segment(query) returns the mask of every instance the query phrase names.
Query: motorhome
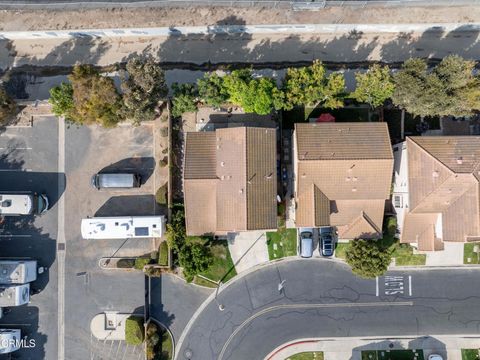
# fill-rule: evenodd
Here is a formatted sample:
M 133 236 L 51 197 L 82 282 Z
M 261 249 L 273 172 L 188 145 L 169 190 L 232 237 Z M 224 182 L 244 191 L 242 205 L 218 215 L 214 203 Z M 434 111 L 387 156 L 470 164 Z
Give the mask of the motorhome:
M 0 284 L 8 285 L 9 284 L 24 284 L 32 282 L 36 280 L 37 276 L 37 260 L 0 260 Z
M 19 349 L 21 344 L 21 329 L 5 329 L 1 328 L 0 331 L 0 354 L 7 354 L 15 351 Z
M 30 300 L 30 288 L 29 284 L 25 284 L 21 285 L 0 285 L 0 307 L 13 306 L 17 306 L 21 305 L 28 304 Z
M 0 216 L 24 215 L 39 214 L 43 214 L 48 210 L 49 204 L 48 197 L 44 194 L 31 193 L 21 194 L 12 194 L 0 193 Z
M 165 224 L 165 216 L 127 216 L 125 217 L 96 217 L 83 219 L 81 225 L 81 234 L 84 239 L 117 239 L 140 238 L 158 238 L 163 236 Z

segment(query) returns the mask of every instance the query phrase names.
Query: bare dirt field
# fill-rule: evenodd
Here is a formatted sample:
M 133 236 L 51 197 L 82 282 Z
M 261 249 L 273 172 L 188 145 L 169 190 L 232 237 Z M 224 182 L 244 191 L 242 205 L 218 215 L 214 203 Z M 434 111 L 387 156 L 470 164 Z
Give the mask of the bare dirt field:
M 338 7 L 326 8 L 319 11 L 294 11 L 283 8 L 259 7 L 235 7 L 234 11 L 229 7 L 180 7 L 88 9 L 58 10 L 0 10 L 0 31 L 20 31 L 107 28 L 155 27 L 174 26 L 193 26 L 223 24 L 302 24 L 341 23 L 346 24 L 393 23 L 470 23 L 480 18 L 480 6 L 410 7 Z

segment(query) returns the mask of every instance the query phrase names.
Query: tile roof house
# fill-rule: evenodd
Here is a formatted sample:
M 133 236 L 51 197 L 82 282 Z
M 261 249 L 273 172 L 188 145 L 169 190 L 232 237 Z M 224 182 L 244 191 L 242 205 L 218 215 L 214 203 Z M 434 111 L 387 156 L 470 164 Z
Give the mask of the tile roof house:
M 409 206 L 408 212 L 405 216 L 401 236 L 401 242 L 414 244 L 422 251 L 444 250 L 443 242 L 460 242 L 480 240 L 480 137 L 472 136 L 452 136 L 430 137 L 408 137 L 406 141 L 407 150 Z
M 393 157 L 388 130 L 386 123 L 307 123 L 295 125 L 294 141 L 296 210 L 295 219 L 297 227 L 336 226 L 339 238 L 348 239 L 381 237 L 385 202 L 390 196 L 393 166 Z
M 277 214 L 276 197 L 277 193 L 276 148 L 276 129 L 245 127 L 223 128 L 208 132 L 186 132 L 185 147 L 184 170 L 183 179 L 187 235 L 224 235 L 228 232 L 277 229 Z

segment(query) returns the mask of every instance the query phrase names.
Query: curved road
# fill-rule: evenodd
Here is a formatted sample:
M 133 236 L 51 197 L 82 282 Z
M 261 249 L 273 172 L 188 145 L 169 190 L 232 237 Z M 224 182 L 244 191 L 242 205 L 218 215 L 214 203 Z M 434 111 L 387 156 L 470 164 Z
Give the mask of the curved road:
M 462 334 L 478 334 L 480 323 L 480 313 L 475 310 L 480 308 L 480 278 L 478 270 L 432 270 L 391 272 L 375 281 L 356 278 L 344 264 L 327 260 L 295 260 L 272 264 L 239 278 L 219 292 L 218 301 L 226 307 L 222 312 L 212 298 L 198 316 L 192 320 L 177 351 L 176 359 L 217 359 L 221 360 L 262 359 L 277 347 L 287 342 L 301 338 L 355 336 L 378 336 Z

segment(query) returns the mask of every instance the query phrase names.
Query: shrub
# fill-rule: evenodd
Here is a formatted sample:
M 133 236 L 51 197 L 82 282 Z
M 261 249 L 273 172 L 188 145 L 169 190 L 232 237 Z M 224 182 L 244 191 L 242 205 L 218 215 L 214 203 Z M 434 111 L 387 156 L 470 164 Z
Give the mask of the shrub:
M 143 269 L 145 265 L 149 264 L 151 260 L 150 258 L 143 257 L 139 257 L 135 259 L 135 263 L 134 265 L 135 269 L 140 270 L 142 270 Z
M 126 321 L 125 326 L 125 340 L 127 344 L 134 345 L 139 345 L 143 343 L 144 339 L 144 330 L 143 321 L 144 321 L 143 317 L 135 316 L 131 315 Z
M 163 269 L 154 267 L 148 267 L 146 268 L 145 268 L 144 272 L 147 276 L 152 277 L 160 277 L 164 271 Z
M 166 241 L 164 241 L 160 243 L 158 254 L 158 264 L 164 266 L 168 266 L 169 249 L 168 245 Z
M 150 322 L 147 327 L 146 334 L 146 356 L 147 360 L 152 360 L 155 358 L 156 354 L 156 349 L 161 339 L 158 333 L 158 329 L 156 325 Z
M 173 95 L 173 99 L 172 101 L 173 107 L 171 112 L 173 117 L 181 117 L 182 114 L 186 112 L 193 112 L 197 110 L 196 100 L 197 96 L 197 90 L 195 84 L 182 84 L 174 83 L 172 85 Z
M 155 196 L 156 200 L 157 203 L 161 205 L 166 205 L 167 203 L 167 184 L 165 184 L 158 188 L 158 189 Z
M 10 117 L 14 115 L 17 107 L 15 102 L 7 93 L 3 88 L 0 88 L 0 125 L 5 125 L 9 122 Z
M 168 135 L 168 127 L 163 127 L 160 129 L 160 133 L 162 137 L 167 137 Z
M 166 148 L 162 150 L 162 154 L 164 154 L 164 155 L 168 153 L 168 148 Z
M 378 242 L 374 240 L 367 240 L 360 239 L 356 240 L 352 240 L 346 254 L 346 261 L 351 267 L 354 274 L 364 278 L 374 278 L 382 275 L 386 272 L 391 261 L 391 252 L 388 248 L 386 249 L 382 248 Z
M 56 86 L 50 89 L 50 94 L 49 103 L 52 104 L 52 111 L 55 115 L 60 116 L 64 116 L 68 121 L 69 115 L 74 109 L 73 94 L 73 89 L 72 84 L 68 82 L 66 83 L 62 82 L 59 86 Z
M 133 268 L 135 265 L 135 260 L 133 259 L 121 259 L 117 261 L 117 268 Z
M 396 232 L 397 228 L 397 218 L 392 216 L 387 218 L 387 232 L 390 236 L 394 236 Z
M 162 167 L 162 168 L 167 166 L 168 164 L 168 157 L 165 156 L 164 158 L 159 161 L 159 166 Z

